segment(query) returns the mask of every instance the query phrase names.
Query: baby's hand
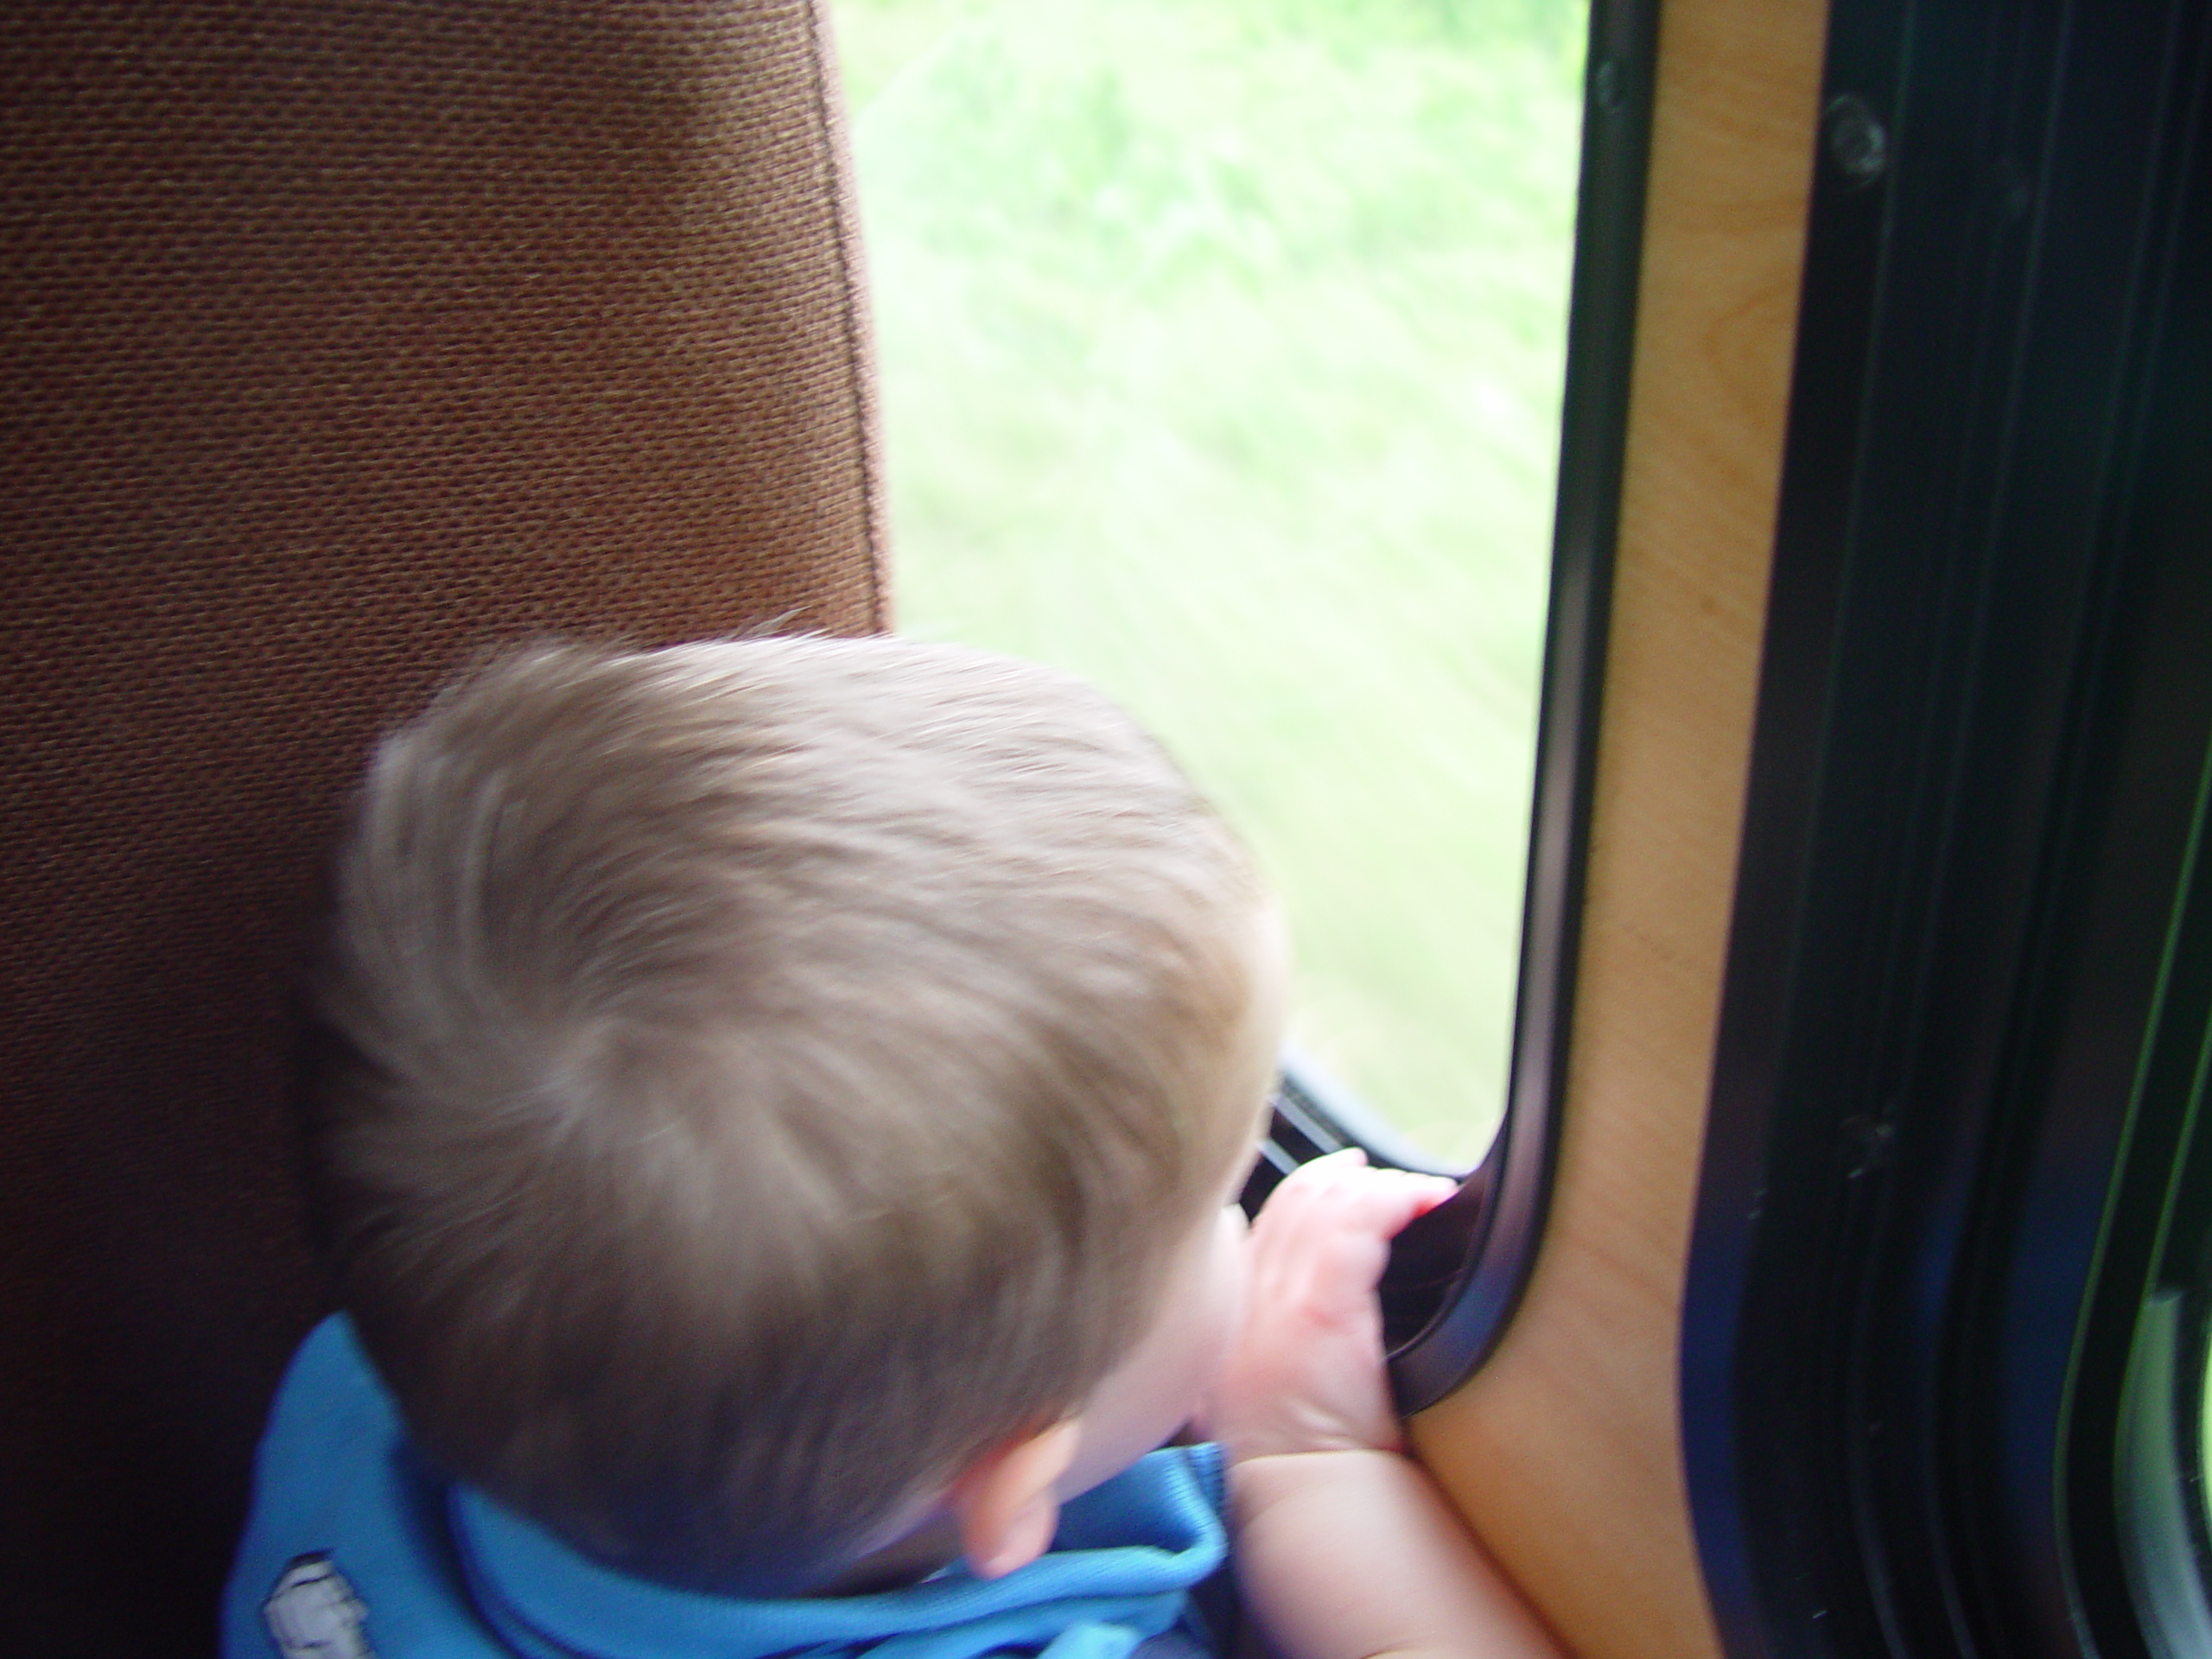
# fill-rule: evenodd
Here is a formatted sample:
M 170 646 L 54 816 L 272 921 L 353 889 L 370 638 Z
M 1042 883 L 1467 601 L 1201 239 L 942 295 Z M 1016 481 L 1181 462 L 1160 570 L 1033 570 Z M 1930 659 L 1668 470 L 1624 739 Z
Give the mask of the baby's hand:
M 1452 1196 L 1455 1184 L 1444 1178 L 1369 1168 L 1358 1149 L 1348 1149 L 1303 1165 L 1286 1178 L 1268 1199 L 1251 1231 L 1247 1312 L 1211 1402 L 1207 1427 L 1236 1461 L 1280 1452 L 1399 1447 L 1402 1440 L 1384 1374 L 1380 1311 L 1375 1291 L 1389 1255 L 1389 1242 L 1408 1222 Z

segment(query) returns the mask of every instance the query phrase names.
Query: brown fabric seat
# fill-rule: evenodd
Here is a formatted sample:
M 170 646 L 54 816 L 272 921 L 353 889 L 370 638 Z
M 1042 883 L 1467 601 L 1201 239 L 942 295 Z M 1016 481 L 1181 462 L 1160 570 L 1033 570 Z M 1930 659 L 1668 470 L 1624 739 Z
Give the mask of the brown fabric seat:
M 884 623 L 866 336 L 823 20 L 805 0 L 592 0 L 592 3 L 99 3 L 16 10 L 0 37 L 5 181 L 3 482 L 9 589 L 0 616 L 5 781 L 0 819 L 0 1646 L 11 1653 L 178 1655 L 212 1649 L 213 1601 L 242 1514 L 254 1437 L 282 1363 L 323 1303 L 301 1235 L 283 1111 L 288 986 L 338 808 L 372 736 L 486 643 L 546 630 L 657 641 L 762 626 L 864 632 Z

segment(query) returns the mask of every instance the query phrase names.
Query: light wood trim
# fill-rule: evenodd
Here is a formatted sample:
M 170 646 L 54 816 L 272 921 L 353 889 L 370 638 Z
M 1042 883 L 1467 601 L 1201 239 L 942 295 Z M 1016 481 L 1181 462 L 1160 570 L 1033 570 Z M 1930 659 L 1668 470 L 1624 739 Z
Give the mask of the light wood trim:
M 1788 391 L 1825 22 L 1819 0 L 1669 0 L 1662 18 L 1629 444 L 1567 1110 L 1549 1232 L 1523 1307 L 1489 1366 L 1414 1424 L 1414 1444 L 1481 1536 L 1581 1659 L 1701 1659 L 1719 1652 L 1694 1554 L 1678 1442 L 1677 1330 L 1738 835 Z

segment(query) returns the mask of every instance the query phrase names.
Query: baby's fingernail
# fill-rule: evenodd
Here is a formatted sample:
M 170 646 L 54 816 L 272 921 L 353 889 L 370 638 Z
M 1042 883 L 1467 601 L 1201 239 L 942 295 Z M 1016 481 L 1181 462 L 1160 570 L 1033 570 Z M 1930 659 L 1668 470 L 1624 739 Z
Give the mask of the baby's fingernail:
M 1440 1206 L 1456 1195 L 1459 1189 L 1459 1183 L 1447 1177 L 1421 1175 L 1411 1178 L 1416 1190 L 1415 1198 L 1423 1205 L 1423 1212 Z

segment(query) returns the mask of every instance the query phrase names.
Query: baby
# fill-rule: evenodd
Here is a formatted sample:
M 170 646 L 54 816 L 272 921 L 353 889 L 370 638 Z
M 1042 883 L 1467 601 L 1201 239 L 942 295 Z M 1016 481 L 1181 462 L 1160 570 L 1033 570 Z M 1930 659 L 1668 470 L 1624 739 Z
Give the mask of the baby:
M 1553 1651 L 1400 1444 L 1384 1382 L 1374 1288 L 1391 1235 L 1450 1185 L 1325 1159 L 1283 1184 L 1248 1237 L 1233 1201 L 1262 1127 L 1287 976 L 1282 924 L 1237 844 L 1156 747 L 1101 696 L 1059 674 L 980 652 L 886 639 L 761 639 L 637 653 L 539 645 L 469 675 L 378 751 L 339 863 L 334 919 L 317 965 L 305 1128 L 310 1209 L 345 1311 L 308 1338 L 276 1401 L 223 1618 L 226 1654 L 743 1656 L 855 1652 L 944 1659 L 1013 1650 L 1081 1659 L 1221 1649 L 1189 1595 L 1234 1551 L 1245 1603 L 1293 1659 Z M 1200 1414 L 1221 1444 L 1158 1448 Z

